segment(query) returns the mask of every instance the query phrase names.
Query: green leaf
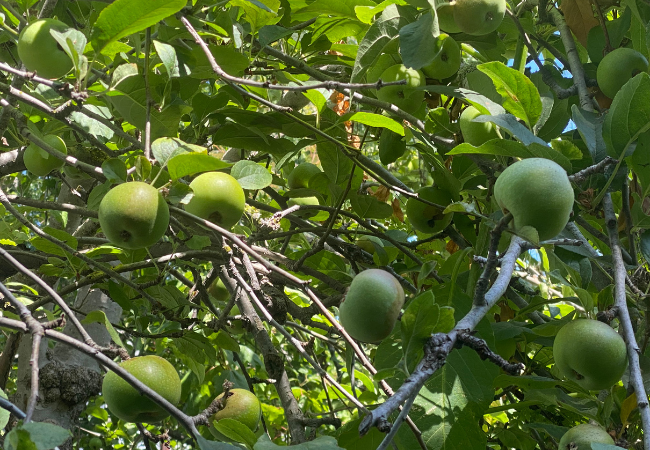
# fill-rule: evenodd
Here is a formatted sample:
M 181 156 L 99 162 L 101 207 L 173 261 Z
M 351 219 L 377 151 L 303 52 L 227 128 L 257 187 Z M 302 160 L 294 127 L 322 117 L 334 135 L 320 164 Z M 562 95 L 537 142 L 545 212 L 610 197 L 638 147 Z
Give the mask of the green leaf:
M 353 210 L 357 214 L 362 218 L 384 219 L 392 216 L 393 212 L 392 206 L 378 200 L 374 196 L 351 194 L 350 199 Z
M 345 450 L 338 446 L 335 438 L 330 436 L 320 436 L 314 440 L 291 446 L 293 450 Z M 255 445 L 253 450 L 281 450 L 287 447 L 277 445 L 270 441 L 266 434 L 262 434 Z
M 224 162 L 217 158 L 204 153 L 181 153 L 171 158 L 168 162 L 168 169 L 171 180 L 176 180 L 185 176 L 192 175 L 199 173 L 224 169 L 231 166 L 229 163 Z
M 97 310 L 88 314 L 81 322 L 83 324 L 97 323 L 104 324 L 110 336 L 114 343 L 121 347 L 125 347 L 121 340 L 118 334 L 104 312 L 105 311 Z
M 195 437 L 199 446 L 200 450 L 241 450 L 240 447 L 225 443 L 221 442 L 214 441 L 210 441 L 206 439 L 200 435 L 195 435 Z
M 627 82 L 617 94 L 607 114 L 603 127 L 603 138 L 607 147 L 607 153 L 616 160 L 628 155 L 632 145 L 642 133 L 650 129 L 650 110 L 648 106 L 650 102 L 650 76 L 646 73 L 641 73 Z
M 232 168 L 230 173 L 239 183 L 243 189 L 254 190 L 263 189 L 271 184 L 273 180 L 273 176 L 264 166 L 254 162 L 254 161 L 243 160 L 236 163 Z
M 258 30 L 264 26 L 277 23 L 281 18 L 277 13 L 280 8 L 281 0 L 231 0 L 230 3 L 233 6 L 239 6 L 244 10 L 246 19 L 250 24 L 253 31 Z
M 427 291 L 412 300 L 402 317 L 400 323 L 407 368 L 412 369 L 420 360 L 424 354 L 424 344 L 431 334 L 439 332 L 447 333 L 452 329 L 455 323 L 454 318 L 454 312 L 453 308 L 445 306 L 441 307 L 435 303 L 435 297 L 431 291 Z
M 10 417 L 10 415 L 9 411 L 3 408 L 0 408 L 0 429 L 4 429 L 8 422 Z M 8 399 L 8 398 L 5 392 L 1 389 L 0 390 L 0 397 L 5 398 L 3 399 Z
M 94 50 L 98 52 L 112 42 L 145 29 L 178 12 L 187 5 L 187 0 L 116 0 L 102 10 L 94 24 L 91 37 Z
M 28 422 L 30 423 L 20 425 L 12 430 L 5 439 L 5 450 L 51 450 L 61 445 L 71 437 L 71 433 L 67 430 L 59 426 L 45 422 Z
M 104 175 L 109 182 L 116 183 L 125 182 L 127 178 L 127 168 L 125 163 L 121 160 L 117 158 L 110 158 L 102 163 L 102 170 Z
M 188 144 L 180 139 L 176 138 L 163 137 L 155 140 L 151 146 L 153 155 L 161 167 L 165 167 L 172 158 L 180 154 L 191 153 L 207 153 L 207 148 L 192 144 Z
M 532 143 L 536 143 L 542 145 L 547 145 L 544 141 L 537 137 L 527 128 L 517 121 L 514 115 L 507 114 L 502 114 L 498 115 L 482 115 L 472 120 L 475 122 L 491 122 L 506 130 L 525 145 L 528 145 Z
M 477 68 L 489 76 L 493 81 L 497 92 L 502 96 L 503 100 L 502 104 L 504 108 L 515 116 L 525 121 L 529 128 L 532 128 L 537 122 L 541 115 L 542 109 L 542 104 L 538 90 L 529 78 L 522 73 L 514 69 L 508 67 L 500 62 L 495 61 L 478 65 Z
M 402 27 L 399 32 L 400 42 L 400 52 L 404 66 L 416 69 L 420 69 L 430 63 L 437 57 L 440 50 L 436 52 L 436 42 L 440 32 L 436 18 L 435 9 L 432 8 L 421 16 L 414 22 Z
M 357 112 L 346 118 L 348 120 L 360 123 L 372 127 L 380 127 L 388 129 L 401 136 L 405 136 L 404 127 L 399 123 L 393 119 L 382 115 L 364 112 Z
M 368 69 L 377 59 L 384 50 L 394 39 L 398 37 L 399 29 L 409 23 L 410 15 L 405 7 L 399 7 L 395 5 L 389 5 L 382 13 L 379 19 L 374 22 L 368 30 L 361 41 L 359 47 L 351 78 L 351 82 L 355 83 L 360 81 Z
M 240 347 L 237 341 L 227 333 L 223 331 L 219 331 L 215 338 L 215 342 L 219 347 L 223 349 L 228 350 L 235 352 L 240 352 Z
M 212 424 L 217 431 L 233 441 L 245 444 L 247 448 L 252 449 L 256 443 L 257 439 L 256 435 L 245 425 L 239 421 L 234 419 L 225 418 L 218 421 L 213 421 Z
M 153 44 L 156 50 L 157 54 L 161 60 L 167 72 L 169 78 L 176 78 L 180 77 L 179 63 L 175 48 L 173 46 L 157 40 L 153 40 Z

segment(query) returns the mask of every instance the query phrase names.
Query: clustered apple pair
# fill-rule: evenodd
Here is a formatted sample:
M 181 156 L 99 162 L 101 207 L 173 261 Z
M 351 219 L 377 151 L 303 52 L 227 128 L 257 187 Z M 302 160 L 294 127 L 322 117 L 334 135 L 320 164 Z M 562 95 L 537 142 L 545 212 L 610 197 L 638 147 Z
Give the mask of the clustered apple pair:
M 117 417 L 125 422 L 138 423 L 154 423 L 162 420 L 169 416 L 169 412 L 157 404 L 148 397 L 142 394 L 121 377 L 113 372 L 109 372 L 104 378 L 102 388 L 104 399 L 109 410 Z M 119 366 L 175 406 L 179 403 L 181 396 L 181 381 L 177 372 L 173 365 L 163 358 L 153 355 L 132 358 L 121 363 Z M 256 431 L 261 418 L 261 404 L 256 395 L 246 389 L 231 389 L 224 408 L 220 410 L 210 417 L 210 430 L 214 436 L 221 440 L 229 440 L 214 428 L 213 423 L 223 419 L 233 419 L 245 425 L 252 431 Z M 223 398 L 222 392 L 217 398 Z
M 166 232 L 170 219 L 169 208 L 161 193 L 154 187 L 143 182 L 128 182 L 117 185 L 108 192 L 101 201 L 99 209 L 99 221 L 103 232 L 112 244 L 127 249 L 137 249 L 150 246 L 157 242 Z M 244 212 L 245 204 L 245 193 L 235 178 L 223 172 L 207 172 L 196 177 L 190 184 L 194 194 L 190 201 L 185 207 L 186 211 L 223 227 L 230 228 L 238 222 Z

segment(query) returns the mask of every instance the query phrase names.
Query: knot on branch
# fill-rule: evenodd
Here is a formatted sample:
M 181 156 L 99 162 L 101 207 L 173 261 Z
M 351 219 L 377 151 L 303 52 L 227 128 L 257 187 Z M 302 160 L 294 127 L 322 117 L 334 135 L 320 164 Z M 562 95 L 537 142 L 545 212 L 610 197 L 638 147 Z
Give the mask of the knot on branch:
M 613 306 L 611 307 L 605 311 L 601 311 L 597 313 L 596 318 L 597 320 L 607 324 L 609 325 L 611 322 L 613 320 L 618 316 L 619 310 L 618 306 Z
M 484 340 L 477 337 L 473 336 L 469 330 L 460 330 L 457 335 L 457 341 L 461 346 L 464 345 L 476 351 L 482 360 L 488 360 L 503 369 L 507 373 L 517 376 L 522 375 L 525 369 L 524 365 L 520 363 L 510 363 L 499 355 L 492 351 Z
M 102 377 L 100 373 L 86 367 L 77 365 L 65 365 L 58 361 L 51 361 L 40 369 L 39 376 L 40 385 L 44 392 L 44 400 L 49 403 L 60 400 L 69 405 L 84 404 L 91 397 L 98 395 L 101 390 Z
M 234 387 L 234 384 L 228 380 L 224 380 L 222 385 L 223 389 L 223 394 L 214 399 L 208 407 L 203 411 L 195 416 L 192 417 L 193 422 L 197 425 L 210 425 L 210 417 L 219 411 L 226 407 L 228 396 L 229 398 L 231 394 L 230 390 Z

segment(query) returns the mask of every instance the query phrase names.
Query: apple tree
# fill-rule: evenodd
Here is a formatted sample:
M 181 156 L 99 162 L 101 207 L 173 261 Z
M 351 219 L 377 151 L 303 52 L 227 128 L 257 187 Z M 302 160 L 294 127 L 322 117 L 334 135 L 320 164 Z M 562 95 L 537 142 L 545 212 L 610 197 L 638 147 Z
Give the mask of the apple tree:
M 645 0 L 223 0 L 0 0 L 0 381 L 0 446 L 6 449 L 133 449 L 270 450 L 289 445 L 302 450 L 650 449 L 650 347 L 650 75 L 650 4 Z

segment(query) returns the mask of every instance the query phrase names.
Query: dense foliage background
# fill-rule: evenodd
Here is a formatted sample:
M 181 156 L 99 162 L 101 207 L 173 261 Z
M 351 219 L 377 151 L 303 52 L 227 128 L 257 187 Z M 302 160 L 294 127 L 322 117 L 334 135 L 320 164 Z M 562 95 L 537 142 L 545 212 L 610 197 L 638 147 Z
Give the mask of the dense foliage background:
M 230 380 L 235 387 L 253 390 L 262 403 L 264 425 L 257 431 L 223 428 L 239 446 L 263 450 L 291 444 L 303 450 L 438 449 L 554 449 L 568 427 L 593 422 L 608 430 L 620 448 L 641 448 L 650 417 L 644 385 L 650 385 L 649 307 L 650 215 L 650 76 L 640 72 L 610 100 L 598 90 L 595 70 L 605 54 L 621 46 L 649 55 L 650 4 L 643 0 L 534 0 L 512 1 L 497 31 L 484 35 L 452 34 L 463 50 L 459 73 L 442 80 L 426 79 L 423 100 L 399 108 L 376 98 L 382 83 L 370 75 L 384 56 L 418 70 L 437 58 L 439 0 L 191 0 L 0 0 L 0 147 L 0 290 L 5 300 L 0 315 L 0 387 L 9 400 L 0 411 L 5 449 L 97 449 L 171 448 L 232 449 L 236 445 L 213 441 L 205 420 L 196 420 Z M 515 237 L 492 195 L 495 179 L 514 160 L 531 157 L 553 159 L 569 173 L 576 199 L 570 223 L 556 240 L 540 244 L 534 232 Z M 160 355 L 176 366 L 182 381 L 182 400 L 163 423 L 142 426 L 119 421 L 104 407 L 100 380 L 112 361 L 144 354 Z M 622 333 L 630 350 L 630 365 L 620 384 L 592 393 L 559 376 L 551 350 L 556 332 L 576 315 L 593 318 L 598 315 Z M 161 188 L 173 216 L 165 237 L 147 250 L 121 250 L 105 240 L 96 217 L 100 201 L 113 185 L 137 179 Z M 403 316 L 390 336 L 377 345 L 352 341 L 337 322 L 338 307 L 355 273 L 379 267 L 397 276 L 407 295 Z M 246 213 L 229 231 L 182 212 L 192 193 L 188 183 L 196 174 L 215 170 L 228 171 L 246 191 Z M 54 82 L 25 71 L 15 47 L 18 34 L 29 22 L 52 16 L 72 27 L 56 39 L 75 64 L 71 73 Z M 404 206 L 418 189 L 434 184 L 450 193 L 449 225 L 432 236 L 414 231 Z M 69 156 L 50 150 L 66 167 L 39 178 L 24 169 L 24 147 L 53 133 L 66 141 Z M 471 104 L 499 128 L 500 138 L 476 147 L 463 141 L 457 118 Z M 305 188 L 287 189 L 288 174 L 301 162 L 316 163 L 322 170 Z M 206 291 L 219 276 L 233 281 L 233 301 L 220 301 Z M 464 328 L 470 328 L 504 359 L 496 366 L 493 353 L 453 344 L 471 342 Z M 89 335 L 82 336 L 70 313 L 75 313 Z M 297 198 L 315 198 L 307 205 L 292 207 Z M 379 139 L 392 133 L 389 147 Z

